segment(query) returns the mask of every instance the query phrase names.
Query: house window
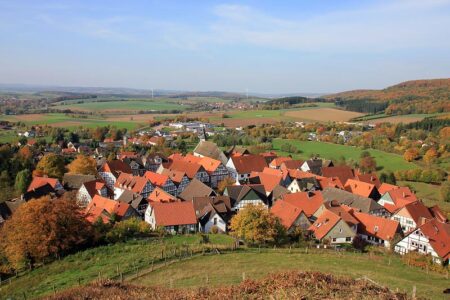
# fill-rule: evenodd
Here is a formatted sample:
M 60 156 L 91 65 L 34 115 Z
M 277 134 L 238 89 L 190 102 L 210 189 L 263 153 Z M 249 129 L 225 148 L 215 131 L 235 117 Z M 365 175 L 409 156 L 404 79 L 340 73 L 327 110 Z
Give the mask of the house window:
M 214 225 L 217 225 L 217 218 L 214 218 L 213 221 Z
M 340 228 L 339 231 L 341 234 L 343 232 L 342 228 Z
M 346 237 L 346 242 L 351 242 L 352 238 L 350 237 Z
M 336 242 L 336 238 L 333 238 L 332 241 L 335 242 Z

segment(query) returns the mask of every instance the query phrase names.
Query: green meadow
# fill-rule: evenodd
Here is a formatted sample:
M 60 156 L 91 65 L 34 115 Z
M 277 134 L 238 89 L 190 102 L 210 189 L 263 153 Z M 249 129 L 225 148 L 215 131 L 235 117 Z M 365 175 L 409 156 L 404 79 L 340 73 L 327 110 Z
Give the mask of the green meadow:
M 351 146 L 327 143 L 321 142 L 278 139 L 273 139 L 273 149 L 282 155 L 288 155 L 288 153 L 282 152 L 280 149 L 285 142 L 295 146 L 300 152 L 299 154 L 294 154 L 293 157 L 301 159 L 307 159 L 315 155 L 317 155 L 323 158 L 337 160 L 342 157 L 346 159 L 352 159 L 356 161 L 359 161 L 362 152 L 367 151 L 376 159 L 377 165 L 380 169 L 380 171 L 391 171 L 412 169 L 419 167 L 413 163 L 406 162 L 401 155 L 394 154 L 372 149 L 363 149 Z

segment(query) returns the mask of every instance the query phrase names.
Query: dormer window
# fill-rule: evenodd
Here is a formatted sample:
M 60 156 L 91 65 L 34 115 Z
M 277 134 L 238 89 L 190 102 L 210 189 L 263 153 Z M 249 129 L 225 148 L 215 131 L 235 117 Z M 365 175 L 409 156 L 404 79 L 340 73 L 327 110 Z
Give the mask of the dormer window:
M 374 227 L 374 231 L 377 232 L 378 232 L 379 228 L 376 224 Z

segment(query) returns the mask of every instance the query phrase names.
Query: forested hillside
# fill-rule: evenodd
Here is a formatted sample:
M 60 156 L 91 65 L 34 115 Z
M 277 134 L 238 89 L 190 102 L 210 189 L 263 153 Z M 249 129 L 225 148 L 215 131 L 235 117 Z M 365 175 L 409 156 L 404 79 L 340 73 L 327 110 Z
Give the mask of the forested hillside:
M 380 90 L 355 90 L 324 96 L 325 99 L 336 101 L 337 105 L 341 106 L 349 110 L 370 113 L 384 112 L 389 115 L 419 113 L 433 113 L 446 112 L 450 111 L 450 78 L 445 79 L 423 80 L 408 81 Z

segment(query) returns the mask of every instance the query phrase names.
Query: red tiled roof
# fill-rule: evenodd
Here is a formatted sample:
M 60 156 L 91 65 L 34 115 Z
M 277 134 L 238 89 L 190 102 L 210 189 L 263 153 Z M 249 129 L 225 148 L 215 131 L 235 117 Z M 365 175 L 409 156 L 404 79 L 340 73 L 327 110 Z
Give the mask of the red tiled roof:
M 347 166 L 336 166 L 332 167 L 322 167 L 322 176 L 327 177 L 338 177 L 341 182 L 342 183 L 346 183 L 348 179 L 353 179 L 355 176 L 354 172 L 352 168 Z
M 403 207 L 407 204 L 414 202 L 418 200 L 415 194 L 407 187 L 400 187 L 400 188 L 392 190 L 388 192 L 396 207 L 399 208 Z
M 289 160 L 284 162 L 283 162 L 280 167 L 283 170 L 292 169 L 296 169 L 300 168 L 304 161 L 300 160 Z
M 91 197 L 94 197 L 94 195 L 98 194 L 98 190 L 100 190 L 106 185 L 104 181 L 99 179 L 95 179 L 97 180 L 94 180 L 83 183 L 84 186 Z
M 135 176 L 131 174 L 121 173 L 118 178 L 114 186 L 118 188 L 127 189 L 139 194 L 143 192 L 145 186 L 149 181 L 146 177 Z
M 417 226 L 421 226 L 420 225 L 427 220 L 433 219 L 433 215 L 430 212 L 429 208 L 425 206 L 422 202 L 418 201 L 415 201 L 404 206 L 404 207 L 408 212 L 411 217 L 417 225 Z
M 299 208 L 304 211 L 307 217 L 311 217 L 319 208 L 324 202 L 324 200 L 321 192 L 316 192 L 312 193 L 306 192 L 298 192 L 296 193 L 286 194 L 282 196 L 281 201 L 285 201 Z
M 429 239 L 429 243 L 430 243 L 432 247 L 439 256 L 445 260 L 450 259 L 450 223 L 442 223 L 435 219 L 433 219 L 420 226 L 419 228 L 425 236 Z
M 291 228 L 294 223 L 298 218 L 302 212 L 302 210 L 296 206 L 293 205 L 288 202 L 281 200 L 280 201 L 276 201 L 275 203 L 270 210 L 270 212 L 279 218 L 286 229 L 287 229 Z
M 375 185 L 373 184 L 368 183 L 352 179 L 348 179 L 344 187 L 348 191 L 354 194 L 365 197 L 369 197 L 374 189 L 376 189 Z
M 156 202 L 150 204 L 154 211 L 155 221 L 157 226 L 167 226 L 184 225 L 188 225 L 197 224 L 197 219 L 194 208 L 193 204 L 190 200 L 185 202 L 180 202 L 160 203 Z
M 27 190 L 29 192 L 33 190 L 41 187 L 47 184 L 48 184 L 54 189 L 55 189 L 58 182 L 59 182 L 58 179 L 54 178 L 42 177 L 33 177 L 32 181 L 29 186 Z
M 202 167 L 200 164 L 196 163 L 191 163 L 184 160 L 174 160 L 166 167 L 170 170 L 174 170 L 178 171 L 185 172 L 187 176 L 191 179 L 195 177 L 195 175 L 199 172 Z
M 355 179 L 360 181 L 368 183 L 373 184 L 377 187 L 377 190 L 381 185 L 381 183 L 378 178 L 376 174 L 372 173 L 373 174 L 368 173 L 370 174 L 357 174 L 355 177 Z
M 324 189 L 328 187 L 336 188 L 340 189 L 344 189 L 344 187 L 338 177 L 328 177 L 316 176 L 317 179 L 321 187 L 321 189 Z
M 289 172 L 289 176 L 293 179 L 300 179 L 307 178 L 316 177 L 316 175 L 311 173 L 302 171 L 297 169 L 289 169 L 288 172 Z
M 169 180 L 169 176 L 162 174 L 155 173 L 150 171 L 147 171 L 144 175 L 144 177 L 150 181 L 153 185 L 161 187 L 162 186 Z
M 309 230 L 313 232 L 316 238 L 320 240 L 321 239 L 327 235 L 328 233 L 341 219 L 339 216 L 328 210 L 324 210 L 324 211 L 318 218 L 308 229 Z
M 231 158 L 235 167 L 235 168 L 239 174 L 243 174 L 250 173 L 253 171 L 261 172 L 267 165 L 266 161 L 263 156 L 257 155 L 245 155 L 241 156 L 232 156 Z
M 353 215 L 359 220 L 360 224 L 357 230 L 361 230 L 367 235 L 373 236 L 386 241 L 392 240 L 397 232 L 400 232 L 399 222 L 389 219 L 368 214 L 360 212 L 354 212 Z
M 182 180 L 185 175 L 186 175 L 185 172 L 167 169 L 163 168 L 161 174 L 166 175 L 174 182 L 178 184 L 181 183 Z
M 120 160 L 114 160 L 107 162 L 102 165 L 99 171 L 102 172 L 112 173 L 115 177 L 118 177 L 120 173 L 125 173 L 132 174 L 132 172 L 131 167 L 127 164 Z
M 254 178 L 258 177 L 259 178 L 259 182 L 264 186 L 265 191 L 269 193 L 272 192 L 275 187 L 281 183 L 282 177 L 281 175 L 275 175 L 269 174 L 262 172 L 253 172 L 250 174 L 250 178 Z
M 273 168 L 279 168 L 282 164 L 283 163 L 287 161 L 294 160 L 290 157 L 276 157 L 271 161 L 269 165 Z
M 386 183 L 382 183 L 378 189 L 378 190 L 380 194 L 380 195 L 384 195 L 386 192 L 396 189 L 401 188 L 399 187 L 398 186 Z
M 359 221 L 351 214 L 355 211 L 350 207 L 346 205 L 340 205 L 339 202 L 335 201 L 330 201 L 325 203 L 325 207 L 330 211 L 331 211 L 343 219 L 347 224 L 351 225 L 355 225 L 359 223 Z
M 207 157 L 204 157 L 200 159 L 199 164 L 203 166 L 204 169 L 210 174 L 216 171 L 218 167 L 222 164 L 221 161 Z
M 120 219 L 124 216 L 130 207 L 130 205 L 124 202 L 121 202 L 105 198 L 99 195 L 95 195 L 91 202 L 88 205 L 86 209 L 87 217 L 88 222 L 95 222 L 100 216 L 104 222 L 108 222 L 111 215 L 116 214 Z
M 156 187 L 148 197 L 147 199 L 152 202 L 173 202 L 177 201 L 177 198 L 166 192 L 160 188 L 158 187 Z

